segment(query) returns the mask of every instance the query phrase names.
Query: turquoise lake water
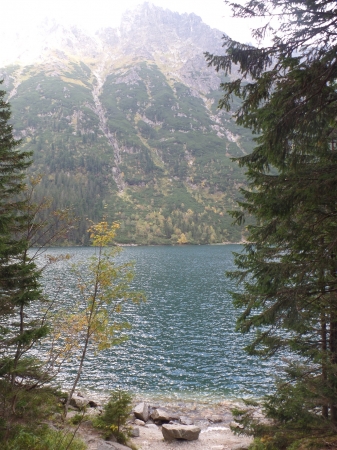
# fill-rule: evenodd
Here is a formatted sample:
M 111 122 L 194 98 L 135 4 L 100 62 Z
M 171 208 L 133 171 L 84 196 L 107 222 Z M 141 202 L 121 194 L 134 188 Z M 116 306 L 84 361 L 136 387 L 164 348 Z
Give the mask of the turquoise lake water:
M 225 272 L 234 268 L 232 251 L 240 252 L 242 247 L 238 245 L 219 245 L 215 246 L 178 246 L 126 247 L 118 258 L 120 262 L 134 260 L 136 276 L 132 286 L 146 293 L 147 301 L 139 305 L 127 304 L 122 315 L 132 324 L 132 329 L 128 332 L 129 340 L 120 345 L 96 355 L 89 355 L 83 373 L 80 387 L 105 392 L 118 387 L 132 391 L 143 397 L 160 397 L 170 399 L 194 399 L 213 400 L 221 398 L 259 397 L 270 390 L 278 364 L 276 360 L 264 360 L 246 355 L 243 349 L 251 337 L 235 332 L 235 322 L 238 312 L 232 305 L 230 296 L 227 291 L 236 287 L 226 278 Z M 59 262 L 45 271 L 44 281 L 46 290 L 50 296 L 54 296 L 62 303 L 71 304 L 76 293 L 76 280 L 69 269 L 71 264 L 85 260 L 96 251 L 92 248 L 49 249 L 49 254 L 69 253 L 73 255 L 71 261 Z M 73 377 L 72 365 L 67 363 L 60 377 L 65 386 Z

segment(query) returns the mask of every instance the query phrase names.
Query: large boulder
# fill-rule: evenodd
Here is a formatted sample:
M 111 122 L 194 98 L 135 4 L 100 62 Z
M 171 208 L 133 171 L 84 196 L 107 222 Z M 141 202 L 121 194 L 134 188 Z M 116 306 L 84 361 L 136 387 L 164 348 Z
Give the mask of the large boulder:
M 77 395 L 73 395 L 70 401 L 70 405 L 81 410 L 82 409 L 88 405 L 89 405 L 89 400 L 88 398 Z
M 149 405 L 145 402 L 140 402 L 134 409 L 134 413 L 135 417 L 143 421 L 143 422 L 147 422 L 149 418 Z
M 166 441 L 171 441 L 175 439 L 182 439 L 190 441 L 198 439 L 201 429 L 198 427 L 193 425 L 171 424 L 164 424 L 162 427 L 162 432 L 163 436 Z

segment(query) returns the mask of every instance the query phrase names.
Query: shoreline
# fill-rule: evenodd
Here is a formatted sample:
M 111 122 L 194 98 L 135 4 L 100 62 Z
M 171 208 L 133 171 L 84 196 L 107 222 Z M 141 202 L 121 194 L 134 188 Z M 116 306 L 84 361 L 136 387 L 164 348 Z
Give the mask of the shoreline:
M 120 389 L 122 390 L 126 390 L 132 397 L 134 402 L 142 402 L 142 401 L 153 404 L 168 405 L 177 405 L 181 403 L 188 405 L 192 405 L 197 404 L 212 407 L 212 406 L 216 407 L 220 405 L 243 405 L 245 400 L 252 400 L 258 402 L 263 399 L 261 397 L 247 396 L 229 396 L 217 394 L 213 396 L 200 394 L 201 395 L 185 394 L 182 392 L 178 392 L 173 396 L 171 391 L 166 393 L 156 392 L 139 392 L 127 391 L 127 389 Z M 84 396 L 96 398 L 97 400 L 104 401 L 108 398 L 111 392 L 120 388 L 105 390 L 97 390 L 83 386 L 79 386 L 77 390 Z
M 127 243 L 123 243 L 115 242 L 113 246 L 120 247 L 177 247 L 181 247 L 204 246 L 215 246 L 238 245 L 245 245 L 248 241 L 231 242 L 227 242 L 198 244 L 198 243 L 193 244 L 191 243 L 181 244 L 177 244 L 172 243 L 168 244 L 143 244 Z M 94 246 L 88 245 L 78 245 L 69 243 L 66 245 L 49 246 L 47 249 L 56 249 L 77 248 L 95 248 Z M 34 249 L 39 247 L 31 247 Z
M 244 403 L 230 399 L 225 399 L 221 402 L 213 403 L 201 402 L 194 399 L 185 400 L 168 398 L 166 399 L 151 399 L 140 396 L 135 396 L 132 403 L 132 411 L 140 403 L 144 402 L 148 405 L 150 413 L 157 409 L 166 412 L 176 419 L 173 423 L 187 423 L 192 424 L 200 429 L 199 437 L 195 440 L 190 441 L 186 440 L 181 440 L 165 441 L 163 437 L 161 423 L 154 422 L 151 418 L 146 422 L 136 419 L 133 413 L 130 417 L 129 424 L 135 432 L 134 437 L 130 438 L 130 443 L 134 445 L 138 450 L 178 450 L 182 449 L 187 450 L 246 450 L 252 441 L 251 437 L 234 434 L 230 427 L 237 426 L 233 418 L 231 410 L 234 406 L 242 406 Z M 89 420 L 89 427 L 84 426 L 78 433 L 85 440 L 88 446 L 88 450 L 98 450 L 97 440 L 98 436 L 96 431 L 91 428 Z M 87 398 L 95 399 L 95 394 L 91 391 L 87 391 Z M 105 404 L 101 395 L 100 404 Z

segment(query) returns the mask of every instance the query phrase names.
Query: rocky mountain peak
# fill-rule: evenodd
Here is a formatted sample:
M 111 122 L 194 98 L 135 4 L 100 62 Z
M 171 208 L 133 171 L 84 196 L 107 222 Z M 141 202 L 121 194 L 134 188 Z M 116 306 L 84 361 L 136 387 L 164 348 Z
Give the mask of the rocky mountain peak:
M 182 14 L 175 12 L 156 6 L 148 2 L 137 7 L 132 11 L 127 11 L 123 16 L 120 28 L 122 35 L 127 35 L 132 31 L 138 33 L 145 30 L 150 31 L 150 35 L 159 34 L 163 35 L 161 40 L 171 39 L 173 34 L 180 39 L 195 39 L 204 33 L 209 33 L 212 29 L 203 22 L 201 18 L 194 13 L 188 14 L 186 13 Z

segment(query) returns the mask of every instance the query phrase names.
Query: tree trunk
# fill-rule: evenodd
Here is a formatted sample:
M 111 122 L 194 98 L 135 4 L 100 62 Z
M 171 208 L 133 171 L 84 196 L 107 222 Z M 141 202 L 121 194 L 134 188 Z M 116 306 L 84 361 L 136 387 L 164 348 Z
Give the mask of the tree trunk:
M 321 317 L 321 339 L 322 345 L 321 343 L 322 355 L 322 378 L 323 386 L 326 387 L 327 385 L 327 361 L 326 362 L 327 354 L 327 335 L 326 320 L 324 312 Z M 328 419 L 328 405 L 323 405 L 322 408 L 322 416 L 327 419 Z
M 336 311 L 332 311 L 330 318 L 330 339 L 329 337 L 330 355 L 331 355 L 330 360 L 331 365 L 333 366 L 337 364 L 337 316 L 335 312 Z M 331 422 L 335 430 L 337 430 L 337 406 L 335 400 L 337 393 L 337 379 L 332 369 L 330 376 L 330 384 L 332 391 L 332 402 L 330 405 L 330 410 Z

